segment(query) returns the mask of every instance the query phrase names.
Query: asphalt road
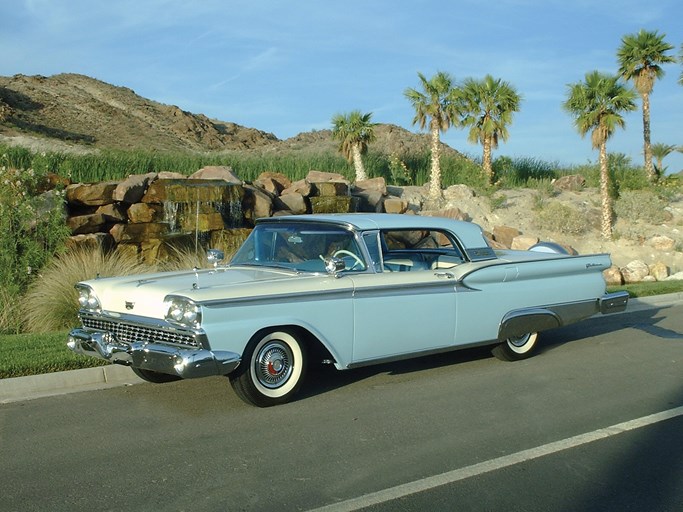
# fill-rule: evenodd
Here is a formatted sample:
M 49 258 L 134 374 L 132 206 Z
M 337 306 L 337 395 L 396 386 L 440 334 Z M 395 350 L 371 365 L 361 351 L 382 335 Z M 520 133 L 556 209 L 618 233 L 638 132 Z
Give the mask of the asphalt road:
M 313 372 L 301 400 L 266 410 L 247 406 L 235 397 L 226 379 L 215 378 L 158 385 L 147 384 L 71 394 L 0 405 L 0 511 L 237 511 L 294 510 L 453 511 L 570 511 L 683 511 L 683 305 L 591 319 L 581 324 L 545 333 L 537 357 L 521 362 L 505 363 L 492 358 L 486 350 L 473 350 L 348 372 L 326 369 Z

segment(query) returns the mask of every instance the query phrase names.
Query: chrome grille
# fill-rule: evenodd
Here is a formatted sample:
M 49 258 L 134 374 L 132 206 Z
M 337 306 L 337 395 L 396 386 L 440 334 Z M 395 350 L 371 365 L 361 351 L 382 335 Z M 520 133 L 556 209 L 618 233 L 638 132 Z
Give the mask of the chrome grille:
M 198 347 L 199 344 L 195 336 L 191 333 L 170 329 L 166 329 L 159 327 L 151 327 L 127 322 L 82 316 L 83 327 L 97 330 L 110 332 L 115 336 L 117 340 L 128 343 L 139 342 L 146 342 L 165 343 L 183 346 Z

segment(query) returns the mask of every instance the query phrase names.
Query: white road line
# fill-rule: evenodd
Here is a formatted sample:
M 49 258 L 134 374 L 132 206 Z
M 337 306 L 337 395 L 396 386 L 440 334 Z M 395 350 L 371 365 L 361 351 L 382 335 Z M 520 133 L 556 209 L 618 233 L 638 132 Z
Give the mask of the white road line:
M 411 482 L 312 510 L 311 512 L 350 512 L 448 484 L 538 458 L 640 428 L 683 415 L 683 406 L 682 406 L 597 430 L 490 460 L 430 477 Z

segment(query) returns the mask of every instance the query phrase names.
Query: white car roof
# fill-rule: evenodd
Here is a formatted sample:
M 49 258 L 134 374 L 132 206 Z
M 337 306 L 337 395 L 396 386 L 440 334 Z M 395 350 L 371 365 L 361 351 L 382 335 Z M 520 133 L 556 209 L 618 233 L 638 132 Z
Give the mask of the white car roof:
M 480 226 L 471 222 L 459 221 L 442 217 L 405 214 L 370 213 L 347 213 L 345 214 L 316 214 L 274 217 L 259 219 L 257 223 L 286 222 L 320 222 L 337 224 L 347 226 L 359 231 L 377 230 L 420 229 L 441 229 L 453 232 L 466 247 L 474 248 L 488 246 Z

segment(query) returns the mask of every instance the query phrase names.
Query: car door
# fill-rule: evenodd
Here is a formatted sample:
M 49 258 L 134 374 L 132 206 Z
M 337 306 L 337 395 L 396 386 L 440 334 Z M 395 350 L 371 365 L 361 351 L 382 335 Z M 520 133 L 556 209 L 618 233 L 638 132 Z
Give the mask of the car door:
M 417 261 L 417 250 L 413 261 L 408 257 L 392 259 L 393 263 L 389 262 L 391 255 L 390 247 L 384 241 L 382 251 L 386 267 L 393 265 L 392 269 L 379 267 L 380 272 L 349 275 L 354 284 L 353 305 L 354 331 L 353 358 L 354 364 L 377 359 L 389 359 L 407 354 L 430 351 L 453 345 L 455 341 L 456 315 L 456 278 L 448 269 L 435 269 L 426 261 Z M 402 247 L 402 256 L 413 256 L 409 248 Z

